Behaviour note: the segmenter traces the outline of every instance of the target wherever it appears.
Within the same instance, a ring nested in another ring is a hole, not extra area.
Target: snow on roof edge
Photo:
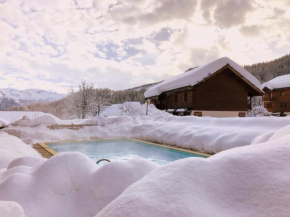
[[[288,74],[284,75],[278,76],[271,80],[262,84],[262,89],[264,89],[266,87],[271,90],[275,89],[284,88],[290,88],[290,74]]]
[[[228,64],[247,80],[254,86],[258,88],[262,93],[261,85],[260,81],[256,78],[249,72],[241,66],[229,58],[227,57],[222,57],[204,65],[181,74],[170,78],[148,89],[144,94],[145,98],[159,95],[163,92],[183,87],[190,86],[194,86],[199,83],[206,78],[220,69]]]

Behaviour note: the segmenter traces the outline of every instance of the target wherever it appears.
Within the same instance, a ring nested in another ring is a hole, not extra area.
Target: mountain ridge
[[[23,90],[18,90],[14,88],[1,88],[0,90],[3,94],[3,98],[11,99],[15,100],[15,102],[21,105],[23,105],[38,102],[49,102],[59,100],[65,97],[65,95],[52,91],[47,91],[45,90],[32,88]]]

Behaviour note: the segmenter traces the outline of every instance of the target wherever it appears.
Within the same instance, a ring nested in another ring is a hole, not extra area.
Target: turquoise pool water
[[[138,157],[140,157],[148,159],[159,164],[165,164],[179,159],[191,157],[205,157],[200,155],[195,155],[195,154],[172,149],[164,147],[161,147],[142,142],[131,140],[103,140],[99,141],[85,141],[66,143],[51,143],[47,145],[59,153],[68,152],[81,152],[83,153],[95,161],[98,161],[99,159],[106,158],[112,161],[121,160],[126,160]]]

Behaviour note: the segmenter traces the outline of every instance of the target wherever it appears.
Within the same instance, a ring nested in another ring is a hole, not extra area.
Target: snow
[[[0,120],[0,127],[8,124],[5,120],[5,122],[2,120]]]
[[[51,119],[44,115],[28,121],[24,119],[21,125],[8,127],[5,131],[16,135],[24,141],[38,141],[90,138],[94,137],[107,138],[126,136],[134,138],[141,138],[208,152],[221,152],[209,158],[188,158],[180,160],[161,166],[144,159],[135,159],[124,161],[117,161],[99,166],[86,156],[80,153],[70,153],[58,154],[47,160],[40,157],[38,153],[19,139],[11,135],[1,132],[0,137],[0,216],[27,217],[48,217],[52,216],[71,217],[131,217],[148,217],[152,216],[165,217],[173,217],[177,216],[188,217],[196,216],[239,217],[269,217],[273,216],[286,217],[290,216],[290,157],[290,118],[268,117],[238,118],[222,118],[178,117],[156,109],[153,105],[149,106],[149,115],[145,116],[146,104],[132,110],[127,116],[106,118],[98,117],[88,120],[79,120],[80,124],[88,121],[95,126],[89,126],[79,130],[49,130],[46,125]],[[40,123],[37,127],[30,123]]]
[[[34,89],[18,90],[11,88],[3,88],[5,89],[0,89],[4,94],[6,98],[10,98],[14,99],[18,103],[22,101],[34,101],[32,102],[40,101],[38,102],[45,101],[53,101],[61,99],[65,97],[65,95],[64,94],[60,94],[55,92],[38,89]]]
[[[290,74],[285,75],[279,76],[269,81],[262,84],[262,88],[265,88],[266,87],[270,89],[271,90],[281,88],[289,88],[290,86]]]
[[[9,169],[0,173],[0,200],[8,200],[17,202],[24,209],[26,217],[34,217],[38,216],[45,217],[57,216],[66,217],[86,217],[93,216],[113,200],[119,196],[128,186],[137,181],[159,166],[154,163],[143,159],[137,159],[126,161],[108,163],[100,167],[90,159],[81,153],[67,153],[57,155],[39,164],[39,159],[35,158],[36,162],[35,167],[31,163],[33,159],[32,157],[27,164],[24,159],[22,164],[17,164],[13,166],[9,166]]]
[[[161,167],[153,171],[137,182],[130,186],[115,200],[98,213],[95,217],[120,217],[124,216],[129,217],[146,217],[150,216],[167,217],[173,217],[177,216],[188,217],[196,216],[237,217],[249,217],[253,216],[266,217],[277,216],[282,217],[286,217],[290,216],[290,190],[289,186],[290,180],[290,160],[289,156],[290,152],[290,127],[288,126],[275,133],[272,138],[263,143],[253,145],[229,150],[218,154],[207,159],[195,158],[190,158],[176,161]]]
[[[161,83],[154,86],[147,90],[144,94],[146,98],[159,95],[163,92],[183,87],[189,86],[193,86],[201,82],[206,78],[228,64],[237,71],[241,75],[256,87],[261,90],[261,83],[254,76],[241,66],[229,58],[227,57],[223,57],[200,67],[191,70],[174,77],[168,79]]]
[[[129,114],[126,115],[128,116],[137,118],[142,117],[151,117],[155,118],[162,117],[171,117],[172,115],[166,112],[156,109],[156,107],[152,104],[148,105],[148,113],[146,116],[146,109],[147,105],[146,104],[142,104],[144,105],[135,108],[131,110]]]
[[[17,203],[12,201],[0,201],[0,217],[25,217],[24,211],[22,207]]]
[[[17,158],[27,156],[40,157],[39,153],[34,150],[21,141],[19,138],[9,135],[3,132],[0,132],[0,170],[4,168],[7,168],[8,164],[13,160]]]
[[[248,112],[247,116],[250,117],[255,117],[270,116],[271,114],[271,113],[267,111],[267,109],[262,106],[256,106],[249,112]]]
[[[133,109],[133,108],[141,106],[141,103],[139,102],[125,102],[122,104],[114,104],[110,106],[109,106],[102,112],[101,112],[100,116],[103,117],[117,116],[121,116],[124,115],[124,111],[123,112],[122,109],[123,107],[123,110],[129,110]]]
[[[46,113],[40,112],[22,111],[0,111],[0,121],[4,122],[4,123],[8,124],[23,118],[23,116],[26,116],[32,119],[32,118],[36,118]]]
[[[17,126],[34,127],[38,126],[42,124],[43,125],[52,125],[61,124],[62,122],[60,119],[52,115],[48,114],[44,114],[36,118],[32,119],[28,118],[27,116],[23,116],[20,120],[13,122],[13,126]]]
[[[123,104],[114,104],[112,105],[108,107],[107,107],[105,111],[101,112],[100,116],[104,117],[111,116],[121,116],[122,114],[121,110],[118,108]]]
[[[34,144],[38,142],[49,142],[67,140],[78,140],[102,138],[104,139],[119,138],[132,138],[165,144],[199,151],[209,153],[216,153],[233,148],[248,145],[257,137],[265,133],[275,132],[277,130],[290,124],[290,118],[271,117],[225,118],[219,118],[187,116],[175,116],[157,109],[151,104],[148,109],[148,115],[146,115],[146,106],[145,104],[132,110],[127,115],[118,117],[95,117],[91,119],[83,120],[60,120],[56,118],[52,119],[48,116],[44,115],[35,119],[21,120],[14,123],[13,126],[3,129],[5,132],[18,137],[27,144]],[[47,127],[54,123],[62,125],[75,123],[86,125],[90,125],[77,130],[62,129],[56,130],[52,130]]]

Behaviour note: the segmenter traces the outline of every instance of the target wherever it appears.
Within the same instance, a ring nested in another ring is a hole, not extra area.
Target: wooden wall
[[[234,74],[230,69],[226,68],[226,69],[194,88],[193,93],[193,110],[201,110],[224,111],[247,111],[248,107],[247,97],[250,86],[244,82],[241,78]]]
[[[164,93],[159,97],[161,105],[160,108],[163,109],[167,109],[172,108],[170,109],[187,108],[192,108],[192,104],[193,94],[192,90],[185,90],[187,91],[183,91],[172,93]],[[187,94],[187,100],[185,100],[185,94]]]
[[[264,94],[263,98],[264,102],[264,107],[270,112],[280,111],[281,112],[290,112],[290,88],[285,88],[283,89],[277,89],[272,91],[268,89],[264,89],[265,94]]]

